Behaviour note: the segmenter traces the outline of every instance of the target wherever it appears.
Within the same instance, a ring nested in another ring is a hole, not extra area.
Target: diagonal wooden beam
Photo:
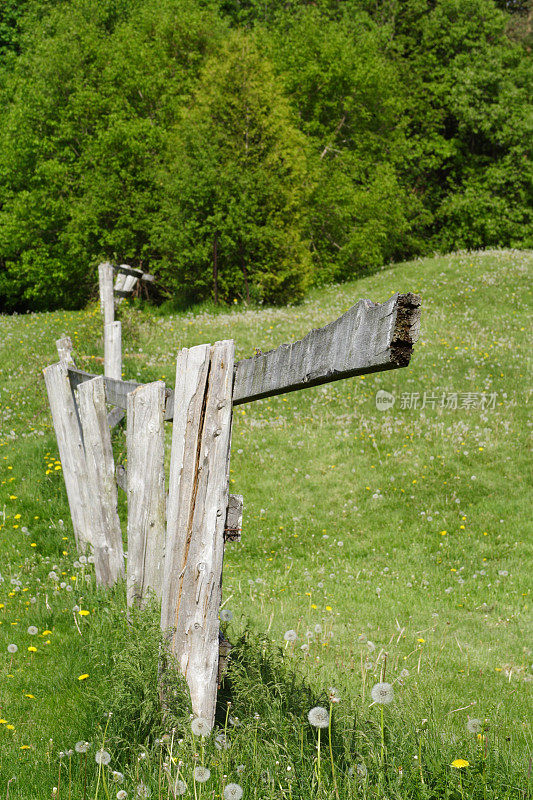
[[[236,366],[233,403],[238,404],[358,375],[403,367],[409,363],[413,346],[418,337],[420,316],[420,297],[410,293],[395,295],[384,304],[376,304],[369,300],[361,300],[338,319],[322,328],[313,330],[300,340],[290,344],[283,344],[274,350],[238,362]]]
[[[235,369],[232,404],[236,405],[349,377],[404,367],[409,364],[413,347],[419,336],[421,299],[417,294],[396,294],[383,304],[376,304],[369,300],[361,300],[338,319],[321,328],[313,330],[300,340],[237,362]],[[126,409],[127,395],[140,385],[133,381],[120,381],[105,377],[107,403]],[[68,370],[72,388],[96,376],[68,366]],[[167,387],[165,419],[172,420],[174,403],[172,390]]]

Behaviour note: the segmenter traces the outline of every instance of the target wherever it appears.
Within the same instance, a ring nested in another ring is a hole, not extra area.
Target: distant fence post
[[[222,341],[212,346],[204,345],[182,350],[177,359],[165,557],[161,613],[161,626],[163,630],[171,629],[171,649],[189,686],[193,711],[214,726],[219,658],[219,621],[224,543],[224,531],[228,502],[234,356],[234,341]]]
[[[122,349],[121,322],[114,319],[114,290],[113,286],[114,274],[112,265],[106,262],[98,266],[101,310],[104,321],[104,375],[120,380],[122,373]]]
[[[127,476],[128,526],[127,598],[128,606],[144,604],[147,594],[151,589],[159,599],[162,589],[166,507],[164,463],[165,450],[164,445],[165,384],[160,381],[140,386],[127,396],[127,455],[128,463]]]

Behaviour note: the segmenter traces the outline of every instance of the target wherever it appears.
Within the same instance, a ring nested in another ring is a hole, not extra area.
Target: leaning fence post
[[[52,418],[57,440],[77,548],[79,552],[85,552],[90,539],[92,508],[87,486],[87,468],[82,433],[76,404],[68,376],[68,362],[64,360],[43,370]]]
[[[127,602],[129,607],[135,604],[142,606],[150,589],[159,599],[161,595],[165,538],[165,510],[166,504],[164,462],[165,451],[164,440],[164,420],[166,395],[164,382],[158,381],[138,387],[127,396],[127,454],[128,464],[127,477],[128,523]]]
[[[111,438],[107,417],[104,378],[100,376],[78,385],[79,406],[80,418],[84,440],[87,469],[88,492],[91,499],[91,524],[93,552],[97,582],[105,586],[112,586],[124,573],[124,557],[121,528],[117,508],[117,492]]]
[[[174,413],[161,618],[162,630],[172,629],[170,644],[180,670],[188,682],[194,714],[205,718],[212,727],[215,715],[219,651],[219,620],[224,542],[224,531],[228,501],[230,443],[231,437],[234,341],[223,341],[212,346],[204,345],[182,350],[177,359]]]

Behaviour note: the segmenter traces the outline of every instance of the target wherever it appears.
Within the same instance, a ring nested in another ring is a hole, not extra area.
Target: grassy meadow
[[[222,607],[234,616],[223,625],[235,647],[220,698],[217,730],[206,740],[192,733],[186,697],[179,684],[167,718],[160,717],[157,689],[158,635],[156,609],[126,622],[124,586],[107,593],[95,586],[92,565],[77,555],[41,368],[56,360],[55,339],[71,335],[79,368],[102,372],[101,320],[95,303],[83,311],[0,316],[0,798],[78,800],[145,797],[240,798],[259,800],[457,798],[512,800],[532,797],[531,497],[528,476],[528,332],[532,252],[488,251],[422,259],[388,268],[355,282],[314,290],[301,305],[274,309],[203,308],[187,313],[122,306],[124,377],[140,381],[163,379],[173,387],[176,354],[181,347],[233,337],[239,358],[276,347],[336,318],[362,296],[382,303],[396,291],[417,291],[423,298],[421,335],[408,368],[343,381],[234,408],[230,489],[245,496],[242,542],[226,545]],[[371,690],[379,681],[393,685],[391,703],[373,703]],[[326,708],[325,728],[311,726],[307,713],[315,706]],[[113,433],[116,460],[126,459],[124,428]],[[393,394],[394,406],[382,411],[375,406],[378,389]],[[95,762],[101,749],[110,755],[109,764]],[[124,497],[119,508],[125,524]]]

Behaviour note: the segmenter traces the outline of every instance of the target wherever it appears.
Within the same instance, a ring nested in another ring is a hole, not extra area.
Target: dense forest
[[[106,259],[138,266],[157,275],[161,293],[187,303],[216,297],[222,302],[286,303],[300,300],[308,286],[355,277],[390,261],[430,252],[464,248],[533,246],[531,207],[531,2],[517,0],[219,0],[4,0],[0,7],[0,311],[81,307],[94,291],[97,262]]]

